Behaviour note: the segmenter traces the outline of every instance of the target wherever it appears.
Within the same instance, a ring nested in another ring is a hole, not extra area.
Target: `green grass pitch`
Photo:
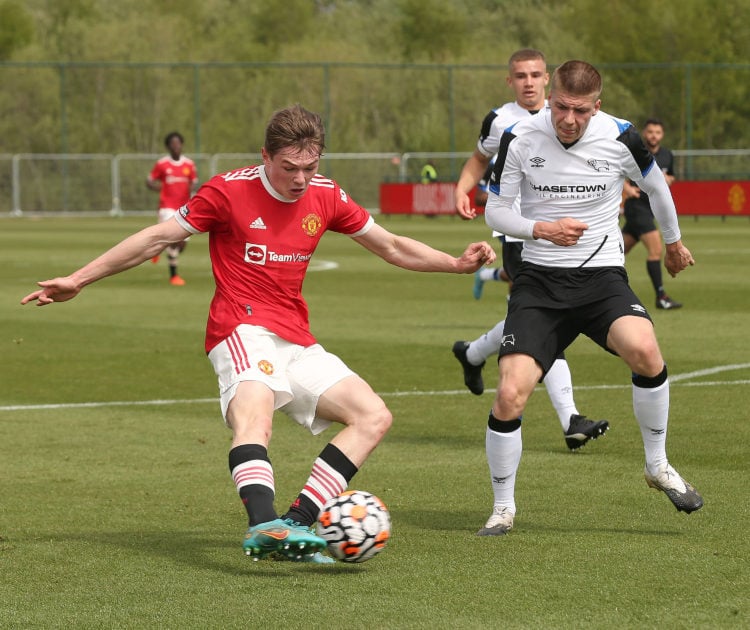
[[[150,220],[150,216],[120,219],[4,219],[0,229],[0,628],[734,628],[749,626],[748,505],[750,342],[750,223],[745,219],[683,219],[684,240],[693,251],[698,265],[666,284],[669,294],[686,304],[681,311],[651,313],[674,381],[668,451],[673,464],[704,494],[705,508],[689,517],[676,511],[665,496],[647,488],[642,476],[642,446],[631,408],[628,368],[583,337],[569,351],[578,405],[588,416],[609,418],[611,432],[576,454],[567,453],[556,417],[543,389],[532,398],[524,419],[524,453],[518,479],[516,529],[502,540],[475,537],[492,505],[483,447],[490,393],[478,398],[463,390],[459,368],[449,349],[456,339],[472,339],[504,315],[505,284],[488,284],[481,302],[471,298],[472,277],[412,273],[392,268],[340,235],[326,235],[315,260],[337,262],[338,268],[310,273],[305,286],[316,336],[381,392],[396,418],[393,429],[352,484],[380,496],[391,509],[394,536],[386,551],[366,565],[323,567],[250,561],[241,552],[244,516],[225,463],[231,435],[220,420],[214,375],[202,349],[203,328],[212,285],[205,237],[194,237],[181,261],[186,287],[169,287],[164,264],[148,264],[90,287],[73,302],[44,308],[17,305],[35,281],[67,273]],[[281,509],[296,495],[326,437],[313,438],[279,414],[270,451],[277,475],[277,504]],[[484,224],[448,218],[380,219],[386,227],[458,254],[468,241],[489,238]],[[649,308],[653,301],[640,246],[627,261],[633,285]],[[119,406],[28,407],[121,401]],[[495,385],[490,365],[485,380]]]

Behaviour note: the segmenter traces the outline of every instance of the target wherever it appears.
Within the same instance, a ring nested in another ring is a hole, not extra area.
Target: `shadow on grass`
[[[103,547],[113,547],[127,551],[131,556],[141,555],[160,557],[201,570],[210,570],[231,576],[277,578],[302,572],[308,573],[357,575],[361,570],[361,565],[339,562],[333,565],[319,565],[267,559],[254,561],[244,555],[238,542],[231,542],[193,532],[174,530],[156,532],[130,531],[93,532],[67,535],[58,533],[42,534],[42,538],[52,541],[82,542]],[[40,538],[37,532],[35,539]]]
[[[488,514],[484,512],[448,512],[444,510],[432,509],[399,509],[394,511],[393,518],[412,527],[437,531],[452,531],[458,533],[467,532],[474,534],[484,524]],[[584,524],[579,520],[568,524],[560,523],[554,526],[524,520],[516,523],[516,529],[526,532],[542,533],[581,534],[599,533],[608,534],[644,536],[663,536],[667,537],[682,536],[683,533],[675,529],[656,529],[590,526]]]

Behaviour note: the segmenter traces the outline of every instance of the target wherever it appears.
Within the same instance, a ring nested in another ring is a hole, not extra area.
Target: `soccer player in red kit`
[[[193,161],[182,154],[184,140],[180,132],[170,132],[163,141],[170,154],[159,159],[155,164],[147,180],[147,188],[160,193],[158,217],[159,222],[168,221],[174,216],[178,209],[189,201],[191,193],[197,188],[198,180],[196,167]],[[175,286],[182,286],[186,283],[178,274],[177,266],[179,255],[186,247],[187,240],[167,245],[167,251],[170,276],[170,283]],[[158,254],[152,258],[152,262],[157,263],[159,259]]]
[[[240,169],[214,177],[170,220],[137,233],[69,276],[38,283],[41,288],[21,300],[44,305],[73,298],[90,283],[139,264],[156,254],[165,243],[177,242],[194,233],[208,232],[216,291],[210,307],[205,347],[218,377],[222,412],[233,435],[228,467],[248,514],[249,528],[242,547],[246,553],[260,559],[276,552],[292,560],[330,564],[332,559],[320,553],[326,542],[310,531],[324,502],[342,492],[390,427],[392,415],[370,386],[339,359],[317,344],[309,329],[307,306],[300,292],[310,258],[326,230],[343,233],[390,264],[416,271],[472,273],[483,264],[491,264],[496,257],[488,243],[471,243],[458,259],[412,239],[395,235],[375,223],[369,213],[349,198],[336,182],[316,174],[325,142],[321,118],[297,105],[274,113],[267,127],[261,165]],[[321,451],[302,490],[286,513],[279,517],[274,507],[274,475],[267,449],[270,440],[273,412],[278,408],[316,435],[333,422],[344,426]]]

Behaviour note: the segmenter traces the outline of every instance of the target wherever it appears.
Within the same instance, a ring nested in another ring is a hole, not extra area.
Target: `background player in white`
[[[649,202],[648,195],[644,193],[633,183],[626,181],[624,185],[624,195],[625,199],[623,211],[625,219],[625,223],[622,229],[626,255],[640,240],[647,249],[646,268],[656,294],[656,308],[670,310],[681,308],[683,304],[672,299],[666,294],[663,284],[661,262],[663,249],[661,236],[655,224],[653,214]],[[645,122],[641,135],[648,150],[653,155],[669,186],[674,182],[674,160],[672,152],[661,145],[664,134],[663,123],[657,119],[650,119]]]
[[[669,464],[665,449],[669,406],[669,386],[667,372],[649,316],[628,285],[618,216],[624,178],[632,179],[648,193],[667,245],[665,264],[673,276],[695,262],[682,242],[675,208],[664,177],[632,125],[600,111],[601,78],[596,68],[583,61],[569,61],[558,67],[553,75],[548,110],[504,133],[491,182],[485,221],[494,229],[526,239],[522,262],[510,300],[499,367],[500,383],[488,421],[486,447],[494,494],[493,513],[478,535],[503,535],[512,528],[516,507],[514,493],[516,474],[521,456],[521,419],[527,400],[558,354],[582,332],[605,349],[621,357],[632,371],[633,409],[641,430],[645,452],[645,477],[649,486],[664,491],[677,509],[689,513],[703,506],[702,498]],[[512,208],[520,193],[521,216]]]
[[[172,220],[141,230],[69,276],[38,283],[41,288],[21,300],[44,305],[72,299],[88,284],[143,263],[165,246],[197,232],[210,232],[209,245],[216,288],[207,323],[206,349],[219,379],[222,412],[234,435],[228,461],[235,485],[248,513],[249,527],[243,546],[247,554],[262,558],[276,551],[294,561],[333,562],[318,552],[326,542],[309,531],[325,501],[341,492],[391,426],[391,413],[367,383],[315,342],[309,330],[308,311],[300,292],[309,261],[322,235],[328,230],[341,232],[393,265],[417,271],[472,273],[482,264],[494,262],[495,255],[488,243],[472,243],[458,259],[407,237],[395,236],[380,226],[333,181],[316,174],[324,144],[324,129],[320,117],[297,105],[274,113],[266,129],[262,164],[213,177]],[[274,508],[274,477],[268,453],[274,409],[280,409],[315,434],[334,422],[344,425],[315,461],[309,479],[287,513],[280,519]]]
[[[514,92],[515,100],[491,111],[484,119],[476,148],[464,166],[456,187],[455,197],[456,211],[465,219],[474,219],[477,211],[471,206],[470,195],[498,151],[502,135],[506,128],[528,118],[545,107],[545,88],[549,80],[543,53],[533,49],[523,49],[513,53],[509,59],[506,83]],[[608,430],[608,422],[604,420],[593,421],[580,414],[575,403],[570,369],[562,353],[545,377],[544,383],[563,430],[566,446],[574,451]],[[462,366],[465,385],[476,395],[481,395],[485,389],[481,371],[487,359],[498,353],[503,338],[504,320],[472,342],[456,341],[453,346],[453,353]],[[523,240],[505,234],[501,239],[503,267],[512,281],[520,263]],[[499,270],[482,269],[475,273],[475,298],[480,296],[484,274],[499,279]]]
[[[165,137],[164,144],[170,154],[161,158],[153,166],[146,183],[148,188],[159,193],[159,202],[158,219],[160,223],[171,219],[180,207],[187,203],[191,194],[198,188],[198,177],[195,163],[190,159],[182,154],[184,139],[180,133],[175,131],[170,133]],[[166,246],[171,285],[182,286],[186,283],[178,273],[178,261],[180,253],[184,250],[187,244],[187,239],[178,243],[172,243]],[[152,257],[152,263],[159,263],[159,254]]]

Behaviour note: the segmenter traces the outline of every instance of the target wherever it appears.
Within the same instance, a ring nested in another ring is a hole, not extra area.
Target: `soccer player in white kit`
[[[517,99],[491,111],[484,119],[475,151],[463,167],[455,192],[456,210],[463,219],[474,219],[477,211],[471,206],[469,195],[480,180],[500,146],[500,141],[505,129],[537,113],[546,106],[545,90],[549,77],[543,52],[533,49],[522,49],[513,53],[509,59],[506,83],[514,92]],[[606,432],[610,426],[606,420],[591,420],[579,412],[574,399],[571,372],[562,352],[544,378],[544,384],[562,427],[566,445],[571,450],[576,450]],[[485,392],[482,371],[487,359],[499,352],[504,330],[504,321],[500,321],[494,327],[471,342],[460,340],[455,342],[452,349],[454,356],[461,363],[465,385],[477,396]],[[502,247],[503,267],[512,282],[521,260],[523,240],[504,234]],[[500,269],[484,269],[476,271],[474,294],[477,299],[481,296],[481,286],[490,277],[498,279]],[[520,213],[520,199],[513,206]],[[499,232],[493,232],[493,236],[499,236]]]
[[[702,508],[702,497],[670,464],[665,453],[670,392],[667,371],[648,313],[630,288],[624,268],[624,248],[618,221],[624,179],[633,180],[648,194],[666,244],[665,266],[673,276],[695,262],[689,250],[682,244],[675,207],[663,175],[632,124],[600,111],[601,76],[594,67],[584,61],[567,61],[553,73],[548,111],[518,124],[504,134],[491,180],[485,220],[493,229],[525,239],[522,264],[513,286],[500,354],[500,381],[486,430],[486,447],[494,494],[494,511],[478,535],[504,535],[512,528],[516,510],[514,486],[522,449],[521,423],[526,401],[556,358],[581,332],[610,352],[621,357],[632,371],[633,409],[643,436],[646,484],[665,493],[677,509],[688,513]],[[512,206],[521,194],[521,215]]]
[[[396,236],[375,223],[369,213],[355,202],[335,182],[316,173],[325,143],[321,117],[297,105],[274,113],[266,129],[262,164],[215,176],[170,220],[136,233],[73,274],[39,283],[41,288],[21,300],[43,305],[72,299],[88,284],[135,266],[151,258],[168,243],[180,242],[190,235],[207,231],[216,291],[210,307],[206,333],[206,350],[218,377],[222,414],[234,435],[228,461],[232,477],[247,512],[249,527],[243,545],[246,553],[260,559],[276,552],[293,561],[329,563],[334,560],[319,553],[327,544],[310,530],[324,502],[342,492],[390,427],[392,415],[370,386],[334,355],[325,351],[310,333],[307,306],[300,292],[309,261],[326,230],[342,233],[393,265],[416,271],[472,273],[483,264],[491,264],[496,256],[488,243],[472,243],[458,259],[407,237]],[[278,408],[316,435],[333,422],[345,425],[321,451],[300,494],[281,518],[274,508],[274,474],[268,454],[273,414]]]

